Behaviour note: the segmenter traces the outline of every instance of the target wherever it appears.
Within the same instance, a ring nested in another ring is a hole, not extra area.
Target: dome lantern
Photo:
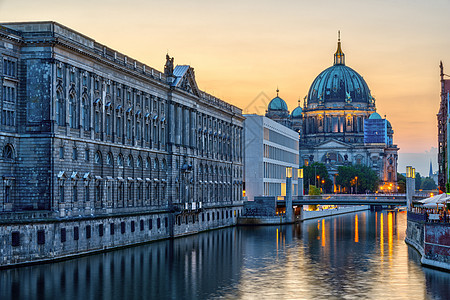
[[[341,47],[340,35],[340,31],[338,31],[338,44],[336,52],[334,55],[334,65],[345,65],[345,55],[342,50]]]

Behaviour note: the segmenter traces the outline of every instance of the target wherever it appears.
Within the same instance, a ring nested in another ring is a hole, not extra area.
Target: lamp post
[[[411,209],[412,201],[412,199],[415,193],[415,168],[410,167],[412,166],[407,166],[406,169],[406,191],[407,209],[409,210]]]
[[[298,172],[298,196],[303,196],[304,194],[304,183],[303,168],[299,168],[297,172]],[[301,220],[303,220],[303,207],[301,204],[298,208],[300,213],[299,218]]]
[[[299,168],[297,171],[298,175],[298,196],[303,196],[304,194],[304,179],[303,168]]]
[[[356,185],[355,190],[356,188],[356,193],[354,194],[357,194],[357,188],[358,182],[358,178],[359,177],[355,176],[355,181]]]
[[[294,221],[293,218],[292,197],[292,167],[286,167],[286,195],[285,200],[286,206],[285,204],[286,216],[286,221],[287,223],[291,223]]]

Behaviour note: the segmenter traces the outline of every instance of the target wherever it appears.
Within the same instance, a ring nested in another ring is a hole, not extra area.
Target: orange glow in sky
[[[450,74],[450,17],[450,2],[445,0],[423,1],[395,0],[364,1],[354,0],[330,1],[263,1],[209,1],[203,0],[175,1],[130,0],[62,1],[0,0],[0,22],[54,20],[116,50],[159,70],[163,70],[166,52],[175,57],[175,64],[189,64],[195,68],[197,82],[200,88],[251,113],[263,114],[270,99],[276,96],[276,87],[280,88],[280,95],[287,103],[291,112],[297,105],[297,99],[303,99],[315,77],[323,70],[332,65],[337,39],[337,30],[341,31],[342,48],[346,56],[346,64],[363,76],[376,99],[377,110],[382,116],[386,115],[395,130],[394,143],[401,148],[400,152],[421,152],[437,146],[437,128],[436,115],[439,105],[439,60],[443,61],[446,73]]]

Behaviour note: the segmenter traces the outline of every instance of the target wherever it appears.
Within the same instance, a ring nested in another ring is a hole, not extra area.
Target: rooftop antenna
[[[278,85],[277,87],[277,91],[276,89],[277,95],[278,98],[279,90]]]
[[[338,30],[338,42],[340,42],[340,30]]]

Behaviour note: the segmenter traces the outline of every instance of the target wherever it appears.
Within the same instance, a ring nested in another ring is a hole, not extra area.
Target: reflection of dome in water
[[[338,48],[334,56],[334,65],[324,70],[316,77],[311,86],[308,95],[308,104],[317,103],[319,104],[333,102],[348,102],[371,103],[372,99],[369,88],[363,77],[351,68],[345,65],[345,56],[341,49],[341,43],[339,39],[338,44]]]

